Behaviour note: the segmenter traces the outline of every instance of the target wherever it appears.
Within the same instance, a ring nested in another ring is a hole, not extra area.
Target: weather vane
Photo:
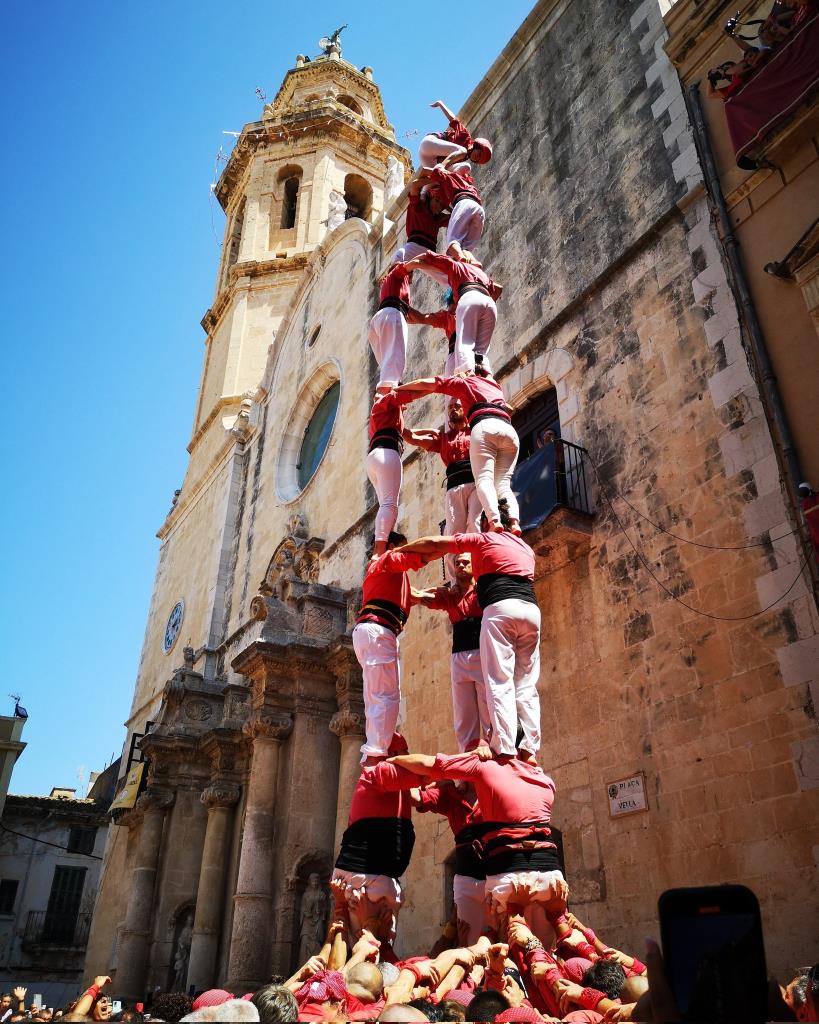
[[[347,23],[338,28],[328,37],[324,37],[319,41],[319,45],[325,55],[329,55],[335,51],[341,57],[341,46],[340,39],[341,33],[348,27]]]

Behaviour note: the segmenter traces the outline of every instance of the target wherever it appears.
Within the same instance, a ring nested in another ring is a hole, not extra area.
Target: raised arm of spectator
[[[352,950],[350,957],[344,968],[345,975],[356,966],[361,963],[366,961],[377,962],[381,943],[376,939],[372,933],[365,928]]]
[[[298,990],[307,980],[320,971],[327,969],[327,962],[318,955],[314,955],[303,965],[288,979],[283,983],[285,987],[294,992]]]
[[[17,1001],[18,1001],[17,1014],[25,1014],[26,1012],[25,998],[27,991],[26,987],[19,986],[14,988],[12,994]]]
[[[74,1008],[73,1013],[78,1016],[85,1016],[90,1017],[93,1006],[96,1001],[99,997],[103,987],[111,982],[110,976],[97,976],[92,984],[80,997],[77,1001]]]

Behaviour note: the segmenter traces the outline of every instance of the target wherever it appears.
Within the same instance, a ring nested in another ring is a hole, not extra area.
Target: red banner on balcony
[[[819,85],[819,13],[811,13],[808,20],[798,26],[787,40],[780,44],[767,61],[740,89],[725,100],[725,113],[738,164],[742,167],[748,167],[747,156],[773,129],[793,112]]]

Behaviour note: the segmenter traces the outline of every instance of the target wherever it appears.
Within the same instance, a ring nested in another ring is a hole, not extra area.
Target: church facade
[[[529,459],[544,459],[538,439],[551,428],[562,442],[561,483],[548,501],[535,488],[527,539],[539,555],[535,586],[543,615],[540,687],[544,741],[540,762],[557,783],[555,812],[574,907],[612,944],[629,950],[656,929],[656,897],[669,886],[732,881],[751,885],[762,902],[770,966],[792,964],[817,926],[810,881],[819,817],[819,741],[815,711],[818,620],[809,559],[760,395],[748,368],[740,318],[690,133],[670,131],[685,108],[679,80],[663,48],[665,29],[656,0],[619,4],[541,0],[470,96],[460,116],[495,145],[493,162],[477,169],[488,215],[480,257],[504,289],[491,355]],[[215,191],[227,218],[214,302],[204,317],[205,357],[185,482],[160,532],[159,562],[122,761],[123,778],[143,760],[139,797],[114,811],[86,961],[87,974],[109,973],[123,999],[160,988],[221,985],[240,993],[292,969],[321,913],[313,876],[327,880],[344,827],[363,734],[361,675],[350,642],[376,503],[365,473],[366,423],[377,371],[365,339],[381,273],[402,237],[411,156],[396,142],[370,68],[356,69],[332,45],[321,59],[299,58],[259,121],[246,125]],[[424,609],[414,612],[402,638],[403,714],[411,750],[452,750],[447,625]],[[419,818],[397,949],[406,954],[431,947],[449,913],[452,843],[446,824]],[[418,451],[406,454],[399,526],[409,537],[438,532],[443,513],[440,463]],[[440,333],[411,328],[406,379],[441,372],[446,354]],[[411,408],[410,425],[437,425],[442,403],[432,399]],[[414,305],[437,309],[437,289],[414,285]],[[437,564],[418,576],[423,584],[441,580]]]

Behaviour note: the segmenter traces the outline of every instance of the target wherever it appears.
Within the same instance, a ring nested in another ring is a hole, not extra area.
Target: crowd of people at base
[[[776,0],[766,18],[748,22],[744,27],[758,26],[756,37],[747,37],[739,34],[737,18],[733,17],[726,23],[725,32],[737,43],[743,55],[737,60],[729,60],[707,71],[709,97],[728,99],[786,42],[789,37],[811,14],[819,11],[817,0]]]

